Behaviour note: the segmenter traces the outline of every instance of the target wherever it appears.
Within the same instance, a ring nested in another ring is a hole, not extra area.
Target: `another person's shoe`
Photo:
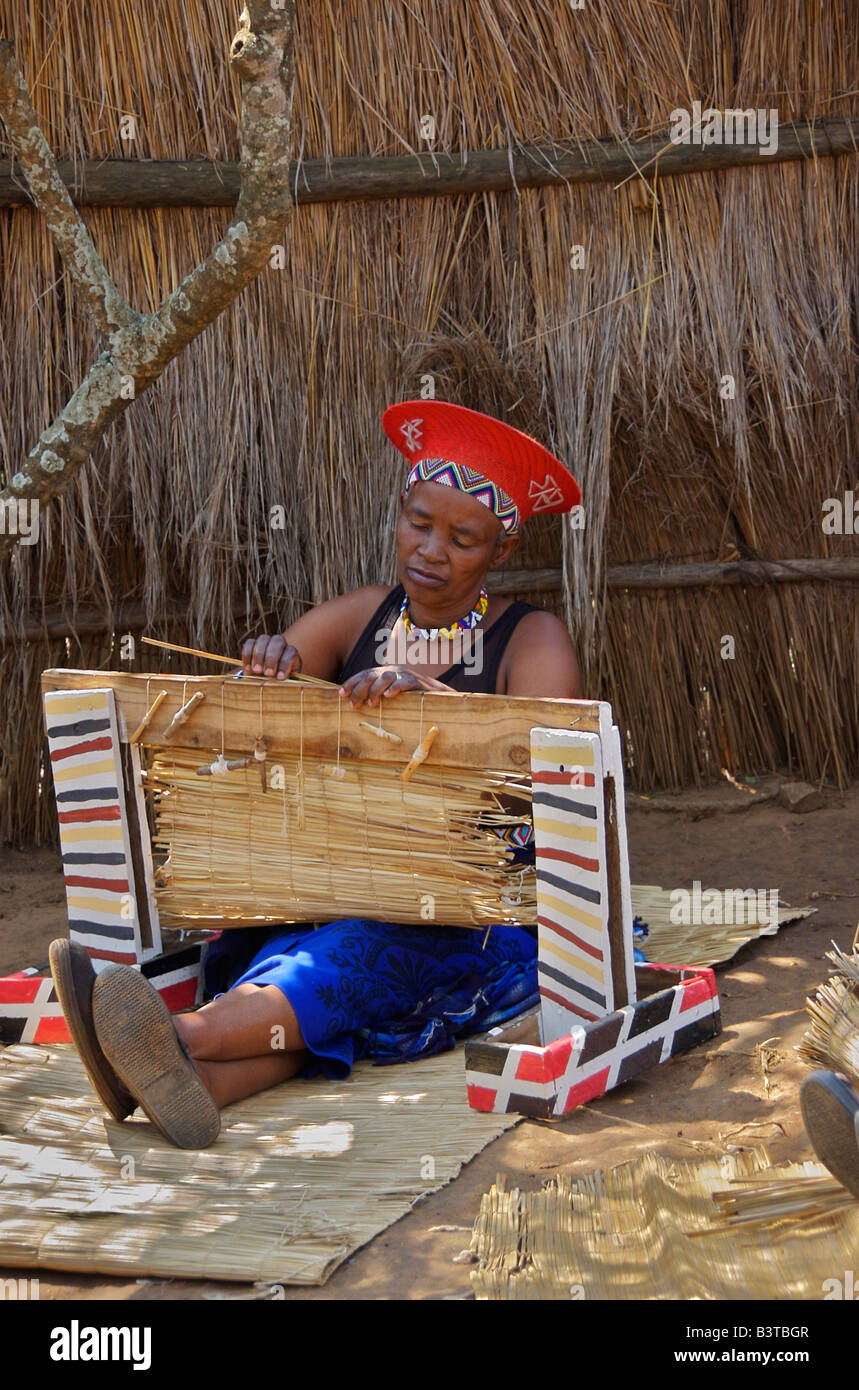
[[[49,950],[50,968],[56,992],[71,1037],[94,1089],[105,1107],[116,1120],[122,1121],[136,1109],[137,1101],[115,1073],[98,1042],[93,1020],[92,999],[96,976],[89,955],[80,944],[67,939],[58,939],[51,943]]]
[[[802,1114],[808,1136],[816,1155],[832,1174],[855,1196],[859,1199],[859,1096],[844,1076],[830,1070],[820,1070],[805,1077],[800,1087],[800,1101]]]
[[[119,1077],[160,1132],[175,1146],[185,1149],[201,1149],[213,1144],[220,1131],[220,1114],[180,1038],[162,998],[140,973],[128,967],[117,967],[98,975],[93,991],[93,1015],[98,1042]]]

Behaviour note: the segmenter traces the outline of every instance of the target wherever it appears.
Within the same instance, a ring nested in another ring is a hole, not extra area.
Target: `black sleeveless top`
[[[462,692],[495,694],[498,672],[502,657],[514,629],[522,617],[531,612],[542,611],[535,606],[515,600],[483,634],[483,655],[482,668],[479,672],[459,662],[435,678],[455,690]],[[398,618],[405,591],[399,584],[385,598],[369,621],[349,655],[339,677],[340,684],[359,672],[378,665],[376,654],[378,644],[377,635],[380,629],[391,631]]]

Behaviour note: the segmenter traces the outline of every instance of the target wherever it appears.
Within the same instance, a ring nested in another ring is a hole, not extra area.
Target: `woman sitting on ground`
[[[219,1109],[316,1066],[331,1076],[346,1076],[369,1031],[410,1015],[433,991],[476,977],[483,980],[508,961],[535,968],[537,939],[530,929],[498,925],[485,937],[474,929],[347,920],[318,927],[293,925],[268,930],[262,947],[247,930],[223,933],[218,963],[226,990],[197,1011],[170,1017],[159,995],[137,970],[115,966],[94,977],[86,952],[65,940],[52,943],[50,964],[68,1025],[96,1091],[117,1120],[140,1106],[171,1142],[183,1148],[205,1147],[219,1134]],[[486,573],[503,565],[516,547],[520,523],[534,512],[568,512],[581,501],[577,483],[562,464],[532,439],[488,417],[446,403],[420,400],[391,407],[382,418],[387,434],[410,462],[397,531],[398,587],[370,586],[312,608],[281,634],[248,640],[241,655],[245,674],[284,680],[297,671],[341,683],[340,696],[355,708],[418,691],[494,693],[512,696],[579,698],[579,677],[573,645],[564,624],[547,612],[485,592]],[[260,948],[248,959],[247,943]]]

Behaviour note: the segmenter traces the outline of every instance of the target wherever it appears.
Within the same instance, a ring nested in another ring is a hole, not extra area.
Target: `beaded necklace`
[[[409,596],[405,595],[400,608],[400,617],[402,617],[407,634],[414,635],[420,639],[434,641],[440,638],[450,638],[460,631],[473,630],[482,620],[488,608],[488,594],[486,588],[481,588],[479,599],[475,607],[464,617],[443,628],[420,629],[413,622],[409,614]]]

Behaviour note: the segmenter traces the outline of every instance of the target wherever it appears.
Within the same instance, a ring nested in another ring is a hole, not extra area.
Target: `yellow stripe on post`
[[[538,912],[550,911],[558,920],[558,924],[564,926],[564,918],[570,918],[594,931],[602,938],[604,931],[604,924],[602,918],[572,905],[550,893],[542,891],[538,878],[537,894]]]
[[[111,758],[101,760],[97,762],[85,762],[80,758],[65,768],[60,765],[52,769],[54,783],[61,783],[72,781],[81,781],[84,777],[96,776],[110,773],[116,777],[117,769],[115,761]],[[97,798],[95,794],[96,789],[93,789],[93,799],[106,799],[108,798]],[[81,791],[89,790],[82,786]]]
[[[112,900],[110,896],[105,898],[79,894],[73,891],[67,891],[67,906],[89,911],[99,912],[105,915],[115,917],[123,917],[129,924],[129,932],[132,928],[132,918],[128,915],[127,906],[130,900],[130,893],[125,889]]]
[[[554,817],[544,817],[536,808],[532,816],[535,834],[544,834],[576,839],[588,843],[596,843],[598,838],[598,828],[596,824],[586,825],[581,825],[570,820],[560,820]]]
[[[598,965],[591,961],[549,942],[544,935],[540,942],[538,959],[542,960],[550,955],[554,955],[569,963],[577,971],[581,971],[599,983],[605,985],[605,970]]]
[[[70,713],[94,712],[108,714],[110,709],[108,692],[100,691],[85,694],[75,697],[69,696],[64,692],[47,692],[44,698],[46,714],[50,715],[52,719],[61,718]]]
[[[83,825],[60,824],[60,838],[62,843],[85,843],[89,841],[117,841],[122,842],[122,825],[118,822],[107,823],[100,822]]]
[[[571,767],[583,766],[593,767],[594,763],[593,749],[585,746],[577,747],[573,750],[566,750],[558,745],[554,746],[531,746],[532,766],[535,759],[544,760],[552,764],[550,770],[557,771],[561,762],[566,766],[568,761]],[[544,769],[534,769],[539,771]]]

